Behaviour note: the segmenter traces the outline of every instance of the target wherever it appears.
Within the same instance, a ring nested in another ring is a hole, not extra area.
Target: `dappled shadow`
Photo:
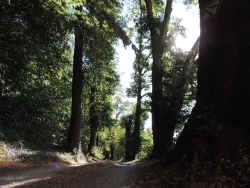
[[[0,173],[0,186],[1,188],[14,187],[19,187],[23,185],[24,186],[35,183],[36,182],[49,180],[51,177],[63,170],[74,167],[78,167],[84,165],[90,164],[92,163],[72,164],[65,164],[59,162],[55,162],[53,163],[49,163],[45,166],[34,165],[36,166],[31,165],[27,168],[12,169],[12,171],[8,171],[8,173]]]
[[[0,161],[0,187],[4,187],[8,185],[8,187],[12,187],[27,182],[34,182],[43,180],[45,178],[44,175],[49,173],[56,172],[69,167],[74,167],[80,165],[87,164],[86,160],[81,160],[81,158],[74,158],[69,154],[63,153],[65,154],[55,153],[38,152],[35,154],[25,154],[19,155],[16,161]],[[60,158],[59,155],[63,155]]]
[[[6,188],[9,187],[47,187],[83,187],[94,188],[98,187],[107,188],[119,188],[130,187],[131,182],[135,180],[135,176],[138,175],[138,169],[137,165],[132,165],[135,163],[128,163],[109,161],[102,161],[104,162],[94,163],[90,164],[90,163],[85,164],[85,166],[79,166],[65,165],[59,168],[55,165],[50,167],[34,169],[31,171],[10,177],[0,178],[0,187]]]
[[[12,169],[14,170],[10,173],[5,174],[1,174],[0,181],[0,187],[12,187],[23,184],[27,182],[32,182],[39,181],[45,178],[43,175],[45,172],[46,174],[61,169],[54,166],[50,165],[52,166],[41,167],[22,169]]]

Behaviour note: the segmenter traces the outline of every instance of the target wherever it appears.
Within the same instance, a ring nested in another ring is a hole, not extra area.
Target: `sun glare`
[[[176,47],[182,48],[181,49],[184,51],[190,51],[193,45],[196,41],[200,34],[199,21],[199,10],[198,6],[195,6],[190,9],[187,9],[187,8],[184,4],[180,2],[176,2],[175,7],[172,14],[173,17],[177,17],[181,19],[181,25],[183,25],[185,29],[186,27],[185,35],[187,36],[186,38],[181,36],[182,35],[177,36],[176,41],[175,39]]]
[[[175,41],[176,47],[180,48],[184,51],[190,50],[187,48],[189,47],[187,38],[185,38],[180,35],[178,36],[177,36]]]

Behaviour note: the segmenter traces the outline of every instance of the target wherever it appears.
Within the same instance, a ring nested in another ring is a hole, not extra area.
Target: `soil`
[[[246,188],[250,188],[250,159],[244,156],[241,161],[233,162],[222,159],[214,163],[210,162],[202,164],[202,166],[197,166],[195,176],[192,176],[192,173],[188,171],[180,171],[180,163],[175,163],[171,165],[166,165],[166,161],[162,160],[154,160],[139,162],[117,162],[108,160],[97,162],[87,162],[75,164],[55,163],[42,163],[38,162],[34,163],[28,162],[29,163],[8,162],[0,163],[0,187],[3,188],[17,187],[22,188],[29,188],[33,187],[37,188],[42,187],[67,188],[150,188],[165,188],[167,187],[176,188],[236,188],[241,187]],[[194,182],[191,182],[192,178],[196,178]]]
[[[43,164],[42,163],[40,167],[39,164],[21,163],[7,163],[1,164],[0,173],[0,187],[3,188],[17,187],[21,188],[32,187],[39,187],[76,188],[80,187],[93,188],[140,188],[140,186],[136,184],[136,180],[142,167],[141,163],[129,162],[117,162],[106,160],[101,162],[92,163],[88,162],[73,165],[56,163],[52,164]]]
[[[53,162],[51,156],[48,156],[49,160],[48,160],[40,155],[35,158],[33,156],[24,162],[10,161],[0,161],[0,188],[11,188],[9,187],[29,188],[33,187],[38,188],[42,187],[67,188],[153,188],[167,188],[165,187],[177,188],[239,188],[237,187],[250,188],[250,155],[245,154],[241,159],[234,162],[222,159],[212,162],[203,163],[197,166],[195,172],[188,170],[183,170],[182,164],[178,162],[169,165],[169,163],[164,159],[145,160],[140,162],[119,162],[107,160],[99,161],[95,159],[88,160],[89,162],[82,160],[63,160],[58,159]],[[67,155],[64,159],[68,159]]]

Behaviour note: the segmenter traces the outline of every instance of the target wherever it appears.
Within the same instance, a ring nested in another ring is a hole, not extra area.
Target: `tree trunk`
[[[72,102],[71,117],[71,121],[70,126],[68,132],[68,148],[70,152],[77,152],[80,150],[81,142],[82,116],[82,85],[83,87],[82,78],[83,73],[82,70],[82,60],[83,40],[83,36],[80,31],[77,30],[77,27],[75,30],[75,45],[73,61],[73,73],[72,94]],[[81,7],[78,8],[81,10]]]
[[[133,135],[131,135],[132,118],[132,116],[128,116],[125,120],[125,137],[126,141],[125,146],[125,155],[124,159],[127,160],[133,160],[135,159],[133,155],[133,141],[134,143],[133,138],[134,140]]]
[[[90,152],[92,148],[96,146],[96,136],[98,124],[98,118],[95,106],[95,99],[96,89],[95,87],[91,87],[90,90],[91,90],[90,93],[90,102],[89,106],[90,110],[89,108],[90,125],[90,142],[88,146],[88,152]]]
[[[134,137],[133,152],[133,156],[134,160],[136,158],[136,154],[138,154],[141,146],[141,140],[140,136],[141,128],[141,109],[142,91],[142,76],[143,78],[142,69],[143,71],[142,64],[142,34],[143,36],[142,29],[142,4],[141,0],[140,1],[140,24],[139,43],[139,53],[137,57],[138,64],[137,65],[138,83],[137,94],[136,111],[135,115],[134,132]]]
[[[90,132],[90,141],[88,145],[88,152],[91,152],[92,148],[95,147],[96,147],[96,139],[97,127],[95,126],[96,127],[91,127]]]
[[[105,157],[103,158],[105,159],[109,159],[109,150],[108,152],[105,148],[104,152],[103,152]]]
[[[154,143],[153,152],[155,154],[165,149],[165,142],[166,144],[165,135],[165,128],[163,124],[163,120],[162,107],[163,100],[162,81],[162,61],[161,56],[162,56],[156,46],[160,45],[158,40],[154,40],[155,37],[152,36],[155,34],[151,34],[153,59],[152,74],[152,106],[151,104],[152,110],[152,121],[153,139]]]
[[[212,1],[208,0],[199,0],[200,11],[201,30],[199,51],[198,70],[198,75],[197,102],[183,131],[177,142],[175,149],[175,157],[185,156],[182,158],[189,159],[188,163],[193,163],[195,158],[200,162],[206,160],[211,160],[223,158],[233,160],[237,159],[241,152],[243,139],[249,137],[250,109],[249,107],[250,103],[250,63],[250,57],[249,53],[250,43],[250,23],[248,18],[250,17],[250,3],[248,0],[236,1],[230,0],[226,1],[222,1],[221,6],[208,7],[207,10],[212,10],[214,7],[219,9],[217,18],[215,20],[201,10]],[[199,157],[194,157],[197,152]]]
[[[136,156],[136,154],[138,154],[140,149],[141,143],[140,133],[141,125],[141,78],[139,78],[138,85],[137,95],[136,112],[135,117],[134,134],[133,133],[134,137],[133,152],[133,155],[132,153],[134,160]],[[139,77],[141,77],[140,75],[139,73]]]
[[[99,147],[99,136],[96,136],[96,146]]]
[[[168,29],[170,17],[172,10],[172,0],[168,0],[166,4],[164,19],[161,26],[159,34],[159,26],[156,21],[153,15],[153,9],[151,0],[145,0],[146,4],[147,12],[148,24],[150,32],[151,40],[151,45],[153,58],[152,73],[152,106],[151,104],[152,110],[152,121],[153,139],[154,143],[153,152],[153,156],[162,155],[166,149],[166,126],[163,121],[163,105],[162,107],[163,101],[162,78],[163,73],[162,66],[162,56],[165,49],[166,44],[166,40]]]
[[[111,143],[110,147],[110,151],[111,155],[110,159],[113,160],[114,158],[114,147]]]
[[[197,68],[197,64],[195,62],[195,57],[196,57],[198,53],[199,41],[199,36],[198,38],[194,44],[185,61],[185,65],[183,69],[184,73],[184,77],[180,80],[176,87],[176,91],[172,91],[172,95],[171,97],[172,101],[166,101],[170,104],[165,111],[166,127],[166,145],[169,150],[171,150],[173,146],[173,140],[175,128],[178,120],[178,116],[180,113],[182,109],[185,98],[185,95],[187,91],[188,86],[191,81],[191,79],[195,73]]]

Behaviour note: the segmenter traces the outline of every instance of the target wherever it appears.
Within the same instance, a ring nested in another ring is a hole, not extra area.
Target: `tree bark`
[[[83,87],[82,78],[82,74],[83,76],[82,69],[82,60],[83,40],[83,35],[79,32],[76,29],[75,34],[75,45],[73,61],[73,73],[72,94],[72,104],[71,117],[71,121],[70,126],[68,132],[68,148],[70,152],[78,152],[80,148],[81,144],[81,139],[82,119],[82,85]]]
[[[110,151],[111,155],[110,159],[113,160],[114,158],[114,147],[111,143],[110,147]]]
[[[163,115],[164,117],[162,103],[163,105],[162,75],[163,77],[162,62],[162,57],[164,50],[166,47],[166,40],[168,29],[170,17],[172,10],[172,0],[167,0],[166,3],[164,18],[163,22],[161,23],[162,27],[160,29],[160,34],[158,31],[158,26],[153,15],[153,9],[151,0],[145,0],[146,4],[147,11],[148,25],[150,31],[151,41],[151,45],[153,58],[152,73],[152,111],[152,121],[153,139],[154,143],[153,152],[153,156],[162,155],[166,149],[166,136],[165,138],[166,130],[166,126],[164,123],[163,119]]]
[[[249,115],[250,111],[250,90],[249,86],[250,82],[250,58],[249,54],[250,48],[250,23],[248,18],[250,17],[250,3],[248,0],[236,1],[231,0],[222,1],[216,20],[201,10],[212,1],[208,0],[199,0],[200,11],[200,24],[201,30],[199,51],[198,70],[197,81],[198,79],[197,98],[197,102],[183,131],[177,142],[174,152],[176,157],[184,156],[183,158],[189,159],[188,163],[193,163],[195,153],[199,153],[198,161],[211,160],[223,158],[226,159],[235,160],[241,152],[242,143],[241,141],[249,137],[249,127],[250,119]]]
[[[89,111],[90,123],[90,141],[88,147],[88,152],[91,152],[91,148],[96,146],[96,136],[98,124],[98,118],[95,105],[95,101],[96,87],[92,86],[91,88],[90,86],[90,100],[89,109],[90,107]]]
[[[81,152],[80,147],[81,149],[81,140],[82,118],[82,94],[83,80],[82,76],[83,76],[82,68],[83,46],[83,36],[82,32],[80,28],[76,26],[75,29],[75,46],[73,60],[73,69],[72,90],[72,100],[71,119],[70,126],[68,132],[68,150],[71,152],[78,153],[76,152]],[[79,6],[75,9],[81,11],[83,6]],[[82,20],[80,16],[78,15],[77,14],[78,22]]]
[[[136,154],[138,154],[140,149],[141,143],[140,133],[141,125],[141,80],[139,77],[137,95],[136,112],[135,117],[134,134],[133,133],[134,137],[133,152],[133,158],[137,157],[136,156]],[[139,76],[140,78],[140,75]]]
[[[143,36],[142,29],[142,13],[141,0],[140,1],[140,17],[139,22],[140,20],[139,46],[139,53],[137,56],[137,69],[138,79],[137,98],[136,107],[135,120],[134,131],[134,135],[133,154],[133,158],[136,158],[136,154],[138,154],[141,146],[141,140],[140,136],[141,128],[141,111],[142,93],[142,76],[143,78],[142,69],[143,71],[142,64],[142,34]]]
[[[125,146],[125,155],[124,159],[127,160],[133,160],[135,159],[133,155],[133,144],[134,140],[133,135],[131,135],[132,118],[132,116],[128,116],[125,120],[125,136],[126,141]]]

